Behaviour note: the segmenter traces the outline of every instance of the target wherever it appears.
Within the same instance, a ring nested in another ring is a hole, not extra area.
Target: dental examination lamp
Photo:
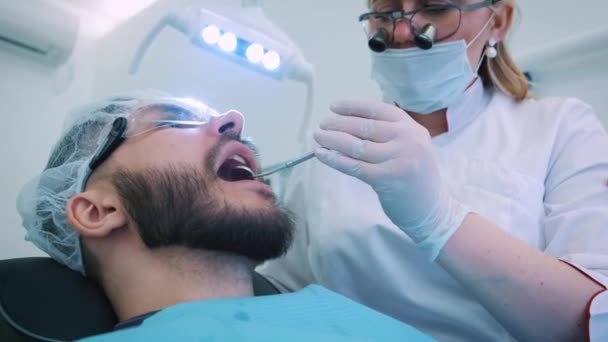
[[[243,0],[241,6],[219,7],[216,11],[198,7],[185,9],[171,13],[160,20],[147,35],[138,49],[129,69],[129,74],[135,74],[147,50],[155,39],[165,27],[170,26],[187,36],[192,44],[207,51],[224,57],[238,64],[243,67],[277,80],[292,80],[304,83],[307,89],[305,113],[299,131],[298,140],[302,143],[311,118],[313,101],[313,66],[307,62],[302,53],[284,32],[266,18],[257,1]]]
[[[436,27],[431,24],[426,24],[419,33],[416,34],[414,40],[415,43],[418,48],[425,50],[431,49],[434,43],[435,38],[437,31]],[[379,28],[369,40],[368,45],[371,50],[378,53],[384,52],[388,47],[390,37],[388,31],[384,28]]]

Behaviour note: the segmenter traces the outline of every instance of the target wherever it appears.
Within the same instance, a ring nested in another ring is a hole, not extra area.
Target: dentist
[[[316,153],[320,162],[310,162],[294,170],[287,182],[285,204],[298,214],[296,243],[284,258],[268,263],[258,270],[284,291],[294,291],[315,282],[412,325],[442,341],[536,341],[599,340],[608,336],[608,201],[608,136],[590,107],[577,99],[566,98],[533,99],[528,92],[527,80],[511,59],[504,41],[512,25],[516,5],[514,0],[467,0],[457,1],[369,0],[370,12],[360,16],[368,38],[379,38],[388,46],[384,52],[372,52],[372,75],[384,93],[384,101],[342,101],[330,106],[333,114],[323,121],[313,137],[320,146]],[[419,35],[430,31],[435,39],[430,50],[416,47]]]

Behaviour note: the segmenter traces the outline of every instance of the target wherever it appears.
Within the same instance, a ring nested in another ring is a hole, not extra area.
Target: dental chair
[[[109,302],[101,290],[90,280],[46,257],[33,257],[16,259],[0,260],[0,342],[41,341],[69,341],[111,331],[118,321]],[[255,296],[278,294],[278,290],[259,274],[254,273],[253,282]]]

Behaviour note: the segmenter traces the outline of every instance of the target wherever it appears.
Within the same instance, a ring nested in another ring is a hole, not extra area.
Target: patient
[[[234,110],[222,115],[195,100],[154,96],[116,98],[94,105],[71,117],[42,174],[22,190],[18,204],[27,232],[27,238],[59,262],[97,282],[104,291],[120,321],[113,332],[90,338],[95,341],[142,340],[198,340],[207,338],[232,341],[258,339],[273,340],[291,339],[340,341],[352,338],[368,340],[430,340],[409,327],[318,286],[310,286],[295,293],[253,298],[252,275],[257,264],[283,255],[290,246],[293,228],[290,214],[278,206],[271,188],[253,177],[259,167],[252,145],[242,138],[243,116]]]

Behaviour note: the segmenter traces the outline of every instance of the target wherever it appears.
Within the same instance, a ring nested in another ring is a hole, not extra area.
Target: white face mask
[[[434,45],[430,50],[423,50],[418,48],[398,49],[388,49],[381,53],[372,52],[372,77],[379,85],[383,93],[385,101],[396,104],[404,110],[422,114],[429,114],[441,109],[447,108],[458,100],[464,93],[467,87],[477,75],[477,71],[483,60],[483,55],[473,73],[467,54],[468,49],[486,29],[494,16],[492,16],[473,40],[468,44],[463,40]]]

